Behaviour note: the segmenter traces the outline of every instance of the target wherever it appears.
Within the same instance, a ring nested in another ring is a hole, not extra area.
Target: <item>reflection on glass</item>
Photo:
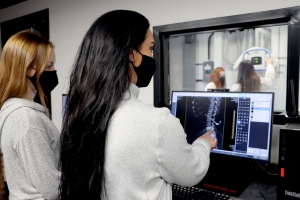
[[[238,66],[244,60],[250,60],[253,64],[256,73],[261,80],[270,78],[272,80],[267,83],[267,88],[262,82],[261,91],[275,92],[275,100],[274,109],[281,110],[285,110],[286,98],[287,46],[288,25],[276,25],[268,27],[234,30],[218,31],[207,33],[200,33],[181,35],[174,35],[170,36],[169,43],[170,53],[169,57],[170,66],[169,70],[170,74],[170,95],[172,91],[203,91],[208,83],[213,70],[218,67],[224,67],[226,74],[226,88],[230,89],[233,86],[238,83]],[[266,61],[272,58],[273,62],[271,68]]]

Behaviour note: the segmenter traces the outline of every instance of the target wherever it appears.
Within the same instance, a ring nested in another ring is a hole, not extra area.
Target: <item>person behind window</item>
[[[26,30],[17,33],[9,38],[3,49],[0,65],[0,125],[1,147],[3,154],[5,176],[8,186],[10,200],[19,199],[57,199],[60,180],[60,173],[58,169],[60,137],[59,131],[49,117],[49,113],[45,103],[44,94],[51,91],[58,83],[58,78],[54,67],[55,59],[55,55],[52,43],[41,36],[38,32]],[[34,102],[34,97],[38,92],[42,105]]]
[[[61,156],[62,178],[60,188],[60,198],[64,200],[89,199],[128,199],[132,200],[151,199],[172,199],[172,184],[191,186],[197,184],[205,175],[209,166],[209,156],[211,149],[216,146],[216,141],[210,136],[211,130],[199,138],[191,145],[187,143],[185,133],[178,119],[173,116],[167,108],[156,108],[140,101],[138,97],[141,87],[147,87],[153,75],[156,68],[152,53],[154,46],[154,41],[152,33],[149,28],[149,22],[144,16],[134,11],[122,10],[115,10],[104,14],[95,21],[85,35],[78,52],[71,74],[62,131]]]
[[[238,68],[238,72],[237,83],[231,86],[230,91],[254,92],[261,92],[266,90],[270,88],[272,85],[275,78],[275,70],[273,66],[273,59],[271,58],[267,60],[266,59],[267,65],[266,71],[265,73],[265,77],[259,77],[256,72],[253,63],[249,60],[245,60],[240,63]]]
[[[209,89],[226,88],[225,71],[225,69],[221,67],[218,67],[214,69],[208,82],[205,88],[205,92],[206,91]]]

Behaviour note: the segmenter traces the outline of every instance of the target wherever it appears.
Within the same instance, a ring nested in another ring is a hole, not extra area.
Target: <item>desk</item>
[[[231,196],[230,200],[264,200],[263,195],[264,196],[266,200],[276,200],[277,198],[277,185],[253,182],[248,185],[248,186],[239,197],[237,197]],[[173,196],[173,200],[190,200],[190,198],[186,198],[175,196]],[[263,196],[261,195],[262,192]]]
[[[238,198],[237,200],[239,199],[244,200],[264,200],[260,192],[261,191],[264,196],[267,200],[276,200],[277,198],[277,185],[269,184],[257,183],[253,182],[248,185],[248,186]],[[234,197],[233,199],[235,199]]]
[[[277,176],[268,174],[267,172],[260,167],[257,166],[259,165],[254,165],[252,169],[253,171],[253,180],[246,188],[241,194],[239,197],[237,197],[231,196],[231,200],[264,200],[263,196],[264,196],[266,200],[276,200],[277,198]],[[277,170],[277,166],[272,165],[268,168],[268,172],[270,170],[274,174]],[[174,195],[172,200],[186,200],[186,198],[182,198]]]

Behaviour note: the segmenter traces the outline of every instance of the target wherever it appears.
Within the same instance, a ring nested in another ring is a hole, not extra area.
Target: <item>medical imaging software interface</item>
[[[270,147],[273,107],[274,97],[274,93],[243,93],[215,92],[173,92],[172,97],[171,111],[173,115],[179,119],[187,135],[187,140],[190,145],[194,140],[211,129],[215,130],[211,135],[218,140],[217,146],[212,152],[217,153],[268,161],[270,154]]]

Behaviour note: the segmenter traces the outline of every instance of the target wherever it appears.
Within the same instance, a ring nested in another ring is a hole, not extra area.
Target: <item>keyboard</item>
[[[208,190],[195,187],[184,187],[174,184],[172,187],[173,200],[232,200],[237,199],[232,197],[231,196],[226,194]]]

